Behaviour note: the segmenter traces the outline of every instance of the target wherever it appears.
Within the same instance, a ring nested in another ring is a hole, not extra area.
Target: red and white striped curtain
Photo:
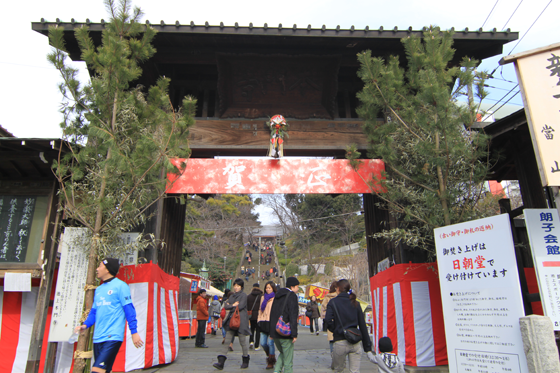
[[[127,371],[146,368],[157,365],[170,363],[177,358],[179,348],[178,315],[177,302],[178,304],[179,278],[166,274],[156,264],[149,263],[144,265],[122,267],[117,277],[129,284],[133,303],[136,310],[138,323],[138,332],[144,342],[144,347],[138,349],[133,345],[128,325],[125,330],[125,339],[120,349],[113,367],[113,371]]]
[[[31,292],[3,292],[3,286],[0,287],[0,372],[13,373],[25,372],[29,350],[37,300],[38,287],[33,286]]]
[[[420,264],[403,264],[395,265],[370,278],[370,283],[372,295],[373,321],[373,341],[376,352],[379,338],[387,336],[392,340],[394,351],[406,365],[424,367],[448,364],[440,289],[438,279],[436,263],[424,263]]]

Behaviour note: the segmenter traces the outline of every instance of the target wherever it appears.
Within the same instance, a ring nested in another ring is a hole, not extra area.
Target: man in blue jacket
[[[105,258],[96,269],[97,277],[104,282],[96,288],[93,305],[84,324],[75,328],[75,333],[88,328],[95,324],[93,339],[94,347],[94,363],[91,372],[110,373],[117,354],[124,339],[125,318],[128,322],[133,343],[136,348],[143,347],[143,342],[137,331],[137,325],[136,312],[132,302],[129,285],[115,277],[119,269],[119,260],[112,258]]]

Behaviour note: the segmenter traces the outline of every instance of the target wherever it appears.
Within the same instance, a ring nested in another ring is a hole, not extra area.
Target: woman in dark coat
[[[306,306],[306,311],[311,313],[310,322],[310,331],[312,335],[314,332],[314,330],[313,326],[315,325],[315,329],[316,335],[319,335],[318,322],[318,318],[320,317],[319,308],[316,297],[312,296],[310,301]]]
[[[226,340],[231,340],[234,336],[238,336],[239,341],[242,348],[242,358],[243,362],[240,369],[248,368],[249,364],[248,343],[247,338],[250,334],[249,321],[247,310],[247,295],[243,291],[244,283],[242,279],[238,278],[233,282],[233,291],[224,303],[224,307],[228,313],[227,314],[222,326],[226,329]],[[226,360],[229,347],[224,344],[221,355],[218,355],[218,362],[212,365],[217,369],[222,370]],[[237,307],[239,309],[240,319],[240,326],[238,330],[230,330],[229,323]]]
[[[360,372],[360,363],[363,345],[363,351],[368,352],[372,351],[372,343],[367,328],[364,315],[355,294],[351,293],[349,280],[343,279],[338,282],[339,295],[332,299],[327,306],[325,321],[328,329],[333,333],[333,369],[337,372],[343,372],[345,368],[346,358],[348,355],[349,367],[350,372],[355,373]],[[352,344],[344,337],[344,330],[353,327],[358,327],[362,337],[361,343]]]

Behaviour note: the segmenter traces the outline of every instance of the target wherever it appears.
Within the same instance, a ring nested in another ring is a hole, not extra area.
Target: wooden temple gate
[[[180,24],[167,24],[163,22],[152,25],[158,32],[153,42],[158,53],[142,66],[143,74],[137,83],[149,88],[161,75],[171,79],[170,94],[173,104],[177,109],[185,95],[194,96],[198,101],[195,126],[190,130],[189,146],[192,151],[190,163],[210,161],[215,157],[229,157],[266,156],[271,132],[265,123],[272,115],[281,114],[289,121],[289,138],[285,140],[284,153],[286,157],[331,157],[331,164],[344,161],[347,146],[355,143],[365,159],[368,146],[356,109],[359,104],[355,94],[364,86],[357,75],[359,65],[355,54],[370,49],[373,56],[388,57],[395,54],[404,62],[404,51],[400,40],[411,35],[422,36],[422,31],[390,29],[334,29],[306,27],[269,27],[239,26]],[[155,216],[144,229],[166,243],[165,247],[148,249],[144,254],[147,260],[158,264],[166,273],[179,276],[186,208],[170,195],[152,207]],[[518,37],[517,33],[491,31],[487,32],[463,30],[454,34],[456,54],[451,64],[458,64],[464,55],[480,60],[502,53],[502,46]],[[425,262],[425,254],[402,247],[368,238],[367,249],[370,277],[377,273],[377,263],[388,256],[396,263]],[[49,22],[43,21],[32,23],[32,29],[47,36],[49,25],[64,28],[67,51],[73,60],[80,61],[81,55],[73,30],[86,25],[94,42],[99,46],[104,23]],[[364,190],[364,203],[367,237],[384,228],[396,226],[397,222],[387,212],[376,207],[377,197]],[[243,191],[232,188],[233,193],[255,193],[257,189]],[[340,194],[339,188],[315,192]],[[341,175],[353,175],[354,171],[346,170]],[[223,170],[224,165],[214,166],[214,170]],[[178,189],[174,193],[188,193]],[[292,162],[288,158],[279,162]],[[306,192],[300,189],[291,192]]]
[[[280,114],[287,118],[289,125],[289,137],[284,144],[285,155],[291,157],[311,156],[343,159],[347,145],[355,144],[365,159],[368,145],[355,109],[359,104],[355,94],[364,86],[356,74],[359,67],[356,54],[364,50],[371,50],[373,56],[388,57],[395,54],[405,61],[401,39],[413,35],[422,37],[422,31],[390,29],[349,29],[318,27],[269,27],[239,26],[180,24],[167,24],[163,22],[152,25],[158,32],[153,42],[158,53],[143,65],[143,74],[138,83],[147,87],[155,83],[158,77],[165,76],[171,79],[170,96],[175,107],[179,107],[183,97],[190,94],[198,99],[196,124],[191,130],[189,146],[192,150],[192,158],[213,158],[217,156],[266,156],[270,133],[264,122],[273,115]],[[157,263],[168,273],[179,274],[184,210],[173,198],[166,198],[155,207],[159,211],[147,229],[166,242],[165,250],[154,249],[146,253],[147,259]],[[503,45],[517,38],[517,32],[457,31],[454,36],[456,52],[452,64],[457,64],[465,55],[480,60],[502,53]],[[390,256],[398,263],[411,261],[420,262],[425,260],[423,254],[409,251],[397,246],[368,239],[369,276],[375,274],[377,262]],[[367,235],[380,230],[384,226],[394,224],[386,211],[380,211],[375,206],[375,196],[364,194]],[[57,26],[65,29],[65,39],[70,58],[80,61],[80,52],[72,30],[83,24],[58,22]],[[94,43],[100,43],[104,23],[87,23]],[[34,30],[46,35],[51,22],[36,22],[31,25]]]

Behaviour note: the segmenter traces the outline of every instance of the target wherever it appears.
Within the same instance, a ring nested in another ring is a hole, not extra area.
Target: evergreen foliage
[[[218,286],[228,280],[237,269],[241,258],[245,252],[244,248],[243,235],[249,236],[253,233],[249,227],[257,228],[259,224],[257,220],[258,216],[252,212],[254,205],[248,195],[216,195],[205,200],[197,196],[187,198],[187,211],[184,236],[183,255],[183,260],[197,270],[201,267],[204,260],[209,271],[209,278]],[[224,268],[224,257],[227,257],[225,270]],[[257,258],[253,256],[256,264]]]
[[[101,45],[96,46],[91,38],[87,27],[76,28],[75,35],[91,76],[90,83],[82,84],[78,79],[78,71],[67,63],[63,29],[56,26],[49,28],[49,41],[54,48],[47,58],[58,70],[63,80],[59,87],[63,97],[61,109],[64,119],[61,124],[64,139],[72,151],[59,157],[53,166],[55,174],[60,183],[59,193],[66,216],[88,230],[90,239],[87,284],[93,286],[98,260],[108,254],[114,255],[126,248],[118,237],[120,233],[138,229],[150,216],[145,212],[153,203],[164,196],[167,186],[166,173],[182,172],[170,162],[171,157],[187,158],[190,153],[187,144],[188,129],[194,122],[196,101],[189,97],[184,98],[182,109],[172,107],[168,94],[169,79],[158,79],[157,85],[147,88],[134,85],[142,72],[140,65],[155,54],[155,49],[151,43],[157,31],[139,23],[142,13],[139,8],[132,8],[128,0],[105,0],[110,19],[102,33]],[[151,240],[142,236],[134,246],[142,250]],[[94,290],[87,290],[85,302],[88,309],[92,303]],[[81,336],[77,350],[85,350],[85,340]],[[83,361],[78,361],[74,371],[83,369]]]
[[[375,236],[404,242],[412,247],[417,247],[434,252],[433,229],[439,227],[484,217],[495,213],[494,209],[481,209],[478,203],[484,196],[483,184],[489,168],[487,149],[488,138],[483,133],[471,130],[471,125],[475,122],[479,104],[486,94],[483,89],[485,74],[475,70],[478,62],[464,57],[459,66],[451,66],[454,54],[452,32],[442,32],[437,28],[431,27],[425,30],[423,39],[411,36],[402,40],[407,58],[405,70],[397,57],[391,57],[386,61],[372,56],[370,51],[360,52],[358,56],[360,67],[358,74],[364,83],[364,89],[357,94],[361,104],[357,112],[365,121],[364,129],[371,145],[369,153],[370,158],[380,158],[385,162],[386,172],[380,181],[386,192],[377,194],[384,202],[383,206],[398,216],[402,224],[397,228],[380,233]],[[472,99],[465,105],[458,104],[458,98],[474,83],[478,105]],[[353,149],[349,149],[347,156],[356,165],[359,154]]]

